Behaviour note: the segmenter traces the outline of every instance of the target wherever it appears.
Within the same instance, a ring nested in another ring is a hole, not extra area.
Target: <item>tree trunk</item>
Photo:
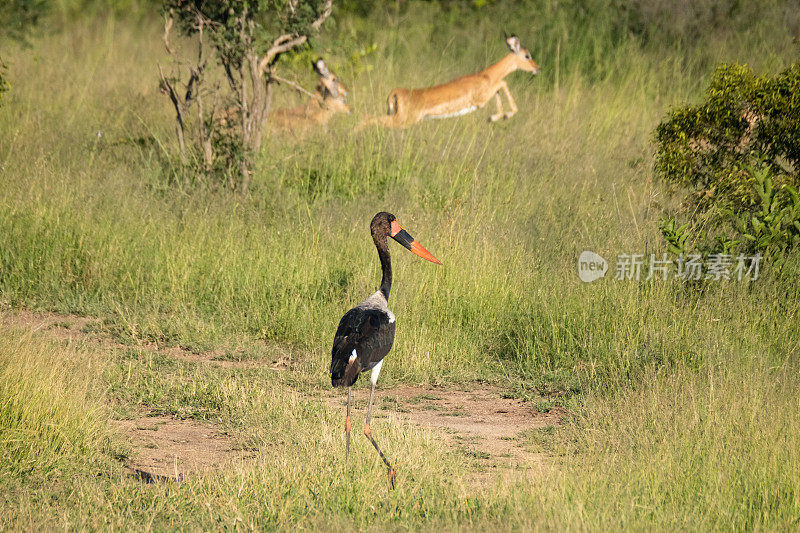
[[[249,168],[247,157],[243,156],[240,161],[240,165],[241,183],[240,192],[242,196],[246,196],[249,191],[251,172]]]

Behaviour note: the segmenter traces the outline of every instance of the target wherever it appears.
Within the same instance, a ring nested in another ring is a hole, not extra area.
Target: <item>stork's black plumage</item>
[[[395,332],[394,316],[383,309],[368,306],[378,296],[382,299],[382,293],[376,293],[373,297],[347,312],[340,321],[334,340],[330,372],[333,386],[351,386],[357,379],[360,372],[370,370],[380,363],[389,352],[393,344]],[[348,372],[348,364],[354,353],[356,357]]]
[[[388,245],[389,236],[419,256],[435,263],[441,264],[436,258],[416,241],[401,227],[392,214],[383,211],[375,215],[370,226],[371,234],[378,253],[382,269],[382,277],[380,289],[371,296],[347,312],[340,321],[334,338],[330,370],[332,385],[336,387],[348,387],[346,430],[347,454],[349,454],[350,416],[350,387],[354,384],[361,372],[371,370],[371,391],[366,423],[364,432],[378,452],[389,470],[390,483],[394,486],[394,471],[371,435],[370,428],[371,413],[374,390],[384,357],[388,354],[393,344],[395,333],[395,317],[388,307],[388,300],[392,282],[391,260]]]

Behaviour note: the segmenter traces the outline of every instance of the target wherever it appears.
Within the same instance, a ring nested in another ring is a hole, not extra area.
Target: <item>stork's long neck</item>
[[[387,236],[375,238],[375,243],[381,263],[382,275],[380,290],[388,302],[389,295],[392,283],[392,272],[390,254],[387,241]]]

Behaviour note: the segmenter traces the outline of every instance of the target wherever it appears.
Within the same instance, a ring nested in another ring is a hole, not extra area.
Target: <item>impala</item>
[[[454,117],[463,115],[485,106],[494,95],[496,99],[497,113],[490,115],[490,122],[512,117],[518,110],[504,78],[516,70],[521,70],[537,74],[540,67],[533,61],[529,51],[521,47],[519,40],[515,35],[506,38],[510,53],[497,63],[477,73],[461,77],[444,84],[422,89],[410,89],[398,88],[391,91],[388,100],[388,115],[367,119],[359,125],[358,130],[370,124],[380,124],[388,127],[405,128],[424,119],[434,119]],[[508,112],[504,112],[500,94],[501,90],[504,94],[510,108]]]
[[[305,105],[293,108],[278,109],[269,114],[269,120],[281,129],[294,131],[301,130],[306,130],[314,126],[324,126],[335,113],[352,113],[346,101],[347,91],[336,75],[330,72],[326,63],[322,58],[314,62],[314,68],[319,76],[320,81],[316,91],[313,96]]]
[[[324,126],[335,113],[352,113],[346,101],[347,91],[336,75],[330,72],[326,63],[323,59],[318,59],[313,66],[319,77],[319,83],[314,94],[287,80],[280,80],[293,86],[298,90],[310,95],[309,101],[305,105],[293,108],[276,109],[268,115],[268,121],[283,130],[306,130],[313,126]],[[240,119],[240,110],[232,106],[218,114],[216,121],[221,127],[234,127]]]

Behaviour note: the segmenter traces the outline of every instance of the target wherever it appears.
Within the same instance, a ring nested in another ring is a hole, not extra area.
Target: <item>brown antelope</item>
[[[319,59],[312,65],[319,76],[319,83],[315,91],[305,105],[292,108],[277,109],[268,114],[267,121],[280,130],[295,132],[303,132],[314,126],[324,126],[335,113],[352,113],[346,101],[347,91],[336,75],[330,72],[326,63],[323,59]],[[240,110],[232,107],[220,112],[216,119],[217,123],[223,127],[235,127],[240,119]]]
[[[293,108],[278,109],[269,114],[268,120],[281,130],[298,131],[304,131],[314,126],[325,126],[332,116],[337,113],[351,113],[351,109],[346,101],[347,91],[336,75],[330,72],[326,63],[322,58],[314,62],[314,68],[320,78],[320,82],[314,95],[305,105]]]
[[[398,88],[391,91],[388,100],[388,115],[367,119],[359,125],[358,130],[370,124],[380,124],[388,127],[405,128],[422,120],[454,117],[463,115],[485,106],[493,96],[496,98],[497,112],[489,117],[490,122],[512,117],[518,110],[504,78],[516,70],[522,70],[536,74],[540,67],[533,61],[529,51],[521,47],[519,39],[513,35],[505,39],[511,52],[497,63],[477,73],[461,77],[444,84],[422,89],[410,89]],[[509,112],[504,112],[499,92],[504,93],[510,108]]]

